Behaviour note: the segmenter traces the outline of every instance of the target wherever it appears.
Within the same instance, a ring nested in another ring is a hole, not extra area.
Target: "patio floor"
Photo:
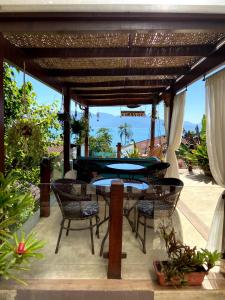
[[[106,230],[106,224],[100,227],[100,239],[95,238],[95,255],[91,254],[90,236],[88,230],[80,232],[70,232],[68,237],[65,236],[65,230],[62,237],[58,254],[54,254],[61,216],[57,203],[55,202],[51,208],[51,216],[48,218],[42,218],[34,229],[40,238],[46,240],[47,243],[44,249],[45,259],[34,263],[31,271],[23,274],[23,278],[28,279],[105,279],[107,272],[107,260],[99,256],[101,240]],[[190,174],[185,170],[180,170],[181,177],[185,185],[180,198],[178,208],[173,215],[173,224],[180,238],[183,238],[184,242],[193,246],[195,245],[200,248],[205,248],[207,235],[219,194],[221,193],[222,189],[210,181],[211,179],[204,176],[198,170],[194,170],[194,174]],[[142,253],[139,241],[135,237],[126,219],[124,217],[123,242],[123,251],[127,251],[127,259],[123,259],[122,264],[122,279],[148,279],[153,276],[152,260],[156,259],[161,259],[165,257],[165,249],[158,233],[152,229],[148,229],[147,234],[147,255]],[[100,210],[103,214],[104,208],[104,202],[100,200]],[[107,250],[107,242],[105,248]]]

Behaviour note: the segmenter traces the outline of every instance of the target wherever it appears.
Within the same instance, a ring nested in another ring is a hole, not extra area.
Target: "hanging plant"
[[[9,129],[8,127],[7,136],[7,144],[11,146],[7,148],[8,153],[7,154],[19,160],[19,158],[23,158],[27,157],[33,164],[39,164],[40,160],[46,153],[45,144],[43,138],[43,133],[41,124],[34,120],[27,118],[22,118],[15,121]]]
[[[59,121],[59,122],[70,121],[70,117],[69,113],[62,112],[58,112],[57,116]]]
[[[83,128],[83,124],[82,120],[76,120],[74,116],[71,123],[71,129],[72,133],[76,134],[80,134],[82,132]]]

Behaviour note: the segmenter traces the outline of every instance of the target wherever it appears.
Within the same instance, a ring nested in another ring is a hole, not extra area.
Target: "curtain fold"
[[[175,96],[173,106],[173,110],[171,124],[170,133],[167,152],[166,157],[166,161],[170,163],[170,166],[167,171],[166,176],[166,177],[170,177],[179,178],[178,164],[175,152],[179,147],[180,146],[183,130],[184,109],[185,105],[186,92],[185,91]]]
[[[212,76],[206,80],[206,86],[205,84],[206,92],[206,134],[207,148],[209,160],[210,169],[215,180],[220,186],[225,187],[225,103],[225,70],[223,70],[218,73]],[[224,199],[223,194],[219,197],[210,229],[210,230],[206,247],[212,251],[216,250],[221,251],[222,249],[222,236],[223,232],[224,212]]]

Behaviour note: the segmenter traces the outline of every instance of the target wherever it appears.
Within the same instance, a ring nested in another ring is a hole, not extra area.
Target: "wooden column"
[[[4,95],[3,86],[4,70],[3,66],[4,60],[4,51],[2,39],[3,39],[1,35],[0,36],[0,172],[4,173],[5,171],[5,162],[4,164],[5,158],[4,139]]]
[[[68,171],[70,170],[70,123],[69,119],[70,111],[70,89],[67,87],[64,94],[64,113],[65,113],[67,117],[64,121],[64,174]]]
[[[172,118],[173,110],[173,106],[175,94],[174,90],[173,92],[172,90],[169,104],[169,113],[168,128],[168,139],[167,143],[169,146],[169,140],[171,128]]]
[[[89,157],[89,131],[87,131],[85,135],[85,157]],[[89,108],[87,105],[85,108],[85,113],[84,111],[85,115],[85,119],[87,120],[88,126],[89,128]]]
[[[156,105],[154,102],[152,105],[151,121],[151,131],[150,146],[150,152],[153,148],[154,150],[155,142],[155,127],[156,111]]]
[[[121,181],[117,181],[112,183],[111,188],[110,198],[109,215],[109,250],[108,273],[107,275],[108,279],[121,279],[121,270],[122,248],[122,241],[123,219],[123,198],[124,186]]]
[[[119,143],[118,142],[116,146],[117,148],[117,158],[121,158],[121,150],[122,146],[120,142]]]
[[[51,162],[50,158],[43,158],[40,165],[40,216],[42,217],[46,217],[50,216],[50,189],[51,169]]]

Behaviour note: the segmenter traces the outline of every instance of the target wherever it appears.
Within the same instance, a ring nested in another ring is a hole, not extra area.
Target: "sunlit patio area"
[[[0,280],[0,297],[7,295],[6,300],[84,299],[101,300],[139,299],[144,300],[196,299],[221,300],[225,295],[225,279],[222,265],[225,261],[225,158],[224,119],[225,71],[224,67],[225,49],[225,13],[198,13],[108,12],[79,11],[73,12],[20,12],[12,13],[2,11],[0,15],[0,199],[0,273],[4,279]],[[119,106],[121,118],[135,117],[135,128],[139,128],[140,117],[145,117],[147,140],[142,140],[137,131],[138,143],[129,136],[129,125],[125,122],[114,128],[114,144],[107,128],[100,128],[91,136],[91,109],[99,110],[96,115],[98,125],[101,107],[111,108]],[[193,132],[184,130],[184,117],[188,86],[199,79],[203,79],[205,92],[204,100],[206,113]],[[33,77],[56,91],[61,96],[61,107],[38,102],[26,75]],[[17,69],[22,71],[22,85],[18,88],[15,73]],[[163,109],[163,120],[159,118],[158,107]],[[161,124],[163,134],[157,133],[156,126]],[[28,271],[23,267],[31,260]]]

